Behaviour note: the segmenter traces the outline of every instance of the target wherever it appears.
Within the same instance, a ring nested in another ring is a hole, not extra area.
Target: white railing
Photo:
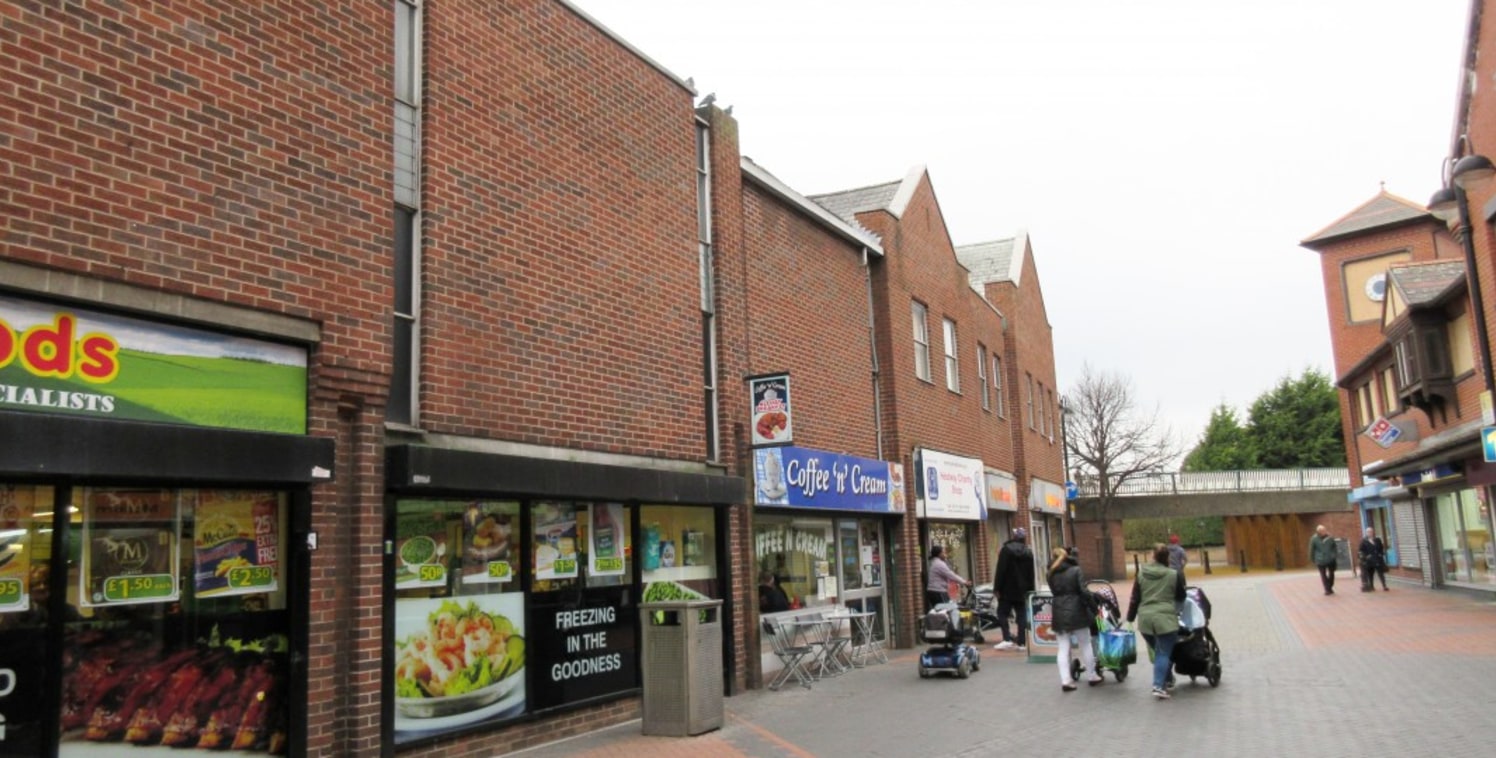
[[[1313,469],[1228,471],[1218,472],[1160,472],[1138,475],[1127,480],[1112,494],[1125,496],[1303,490],[1336,489],[1350,489],[1349,471],[1345,468],[1311,468]],[[1082,477],[1077,483],[1079,497],[1095,497],[1099,495],[1099,484],[1093,477]]]

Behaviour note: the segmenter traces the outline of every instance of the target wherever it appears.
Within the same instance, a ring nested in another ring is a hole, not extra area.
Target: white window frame
[[[1006,418],[1006,409],[1003,384],[1003,368],[1001,356],[994,352],[992,356],[992,381],[994,393],[996,414],[1002,418]]]
[[[949,391],[960,394],[959,362],[958,357],[957,330],[955,321],[945,317],[943,321],[943,333],[945,360],[946,384]]]
[[[931,381],[930,360],[930,350],[927,319],[929,311],[925,305],[917,301],[912,301],[912,311],[915,371],[916,377],[927,382]]]
[[[1031,373],[1026,372],[1025,397],[1026,419],[1028,428],[1035,429],[1034,385],[1034,381]]]
[[[987,383],[986,371],[987,357],[987,352],[984,344],[978,343],[977,350],[977,359],[976,363],[978,380],[981,391],[981,406],[984,411],[991,411],[991,406],[990,397],[991,389]]]

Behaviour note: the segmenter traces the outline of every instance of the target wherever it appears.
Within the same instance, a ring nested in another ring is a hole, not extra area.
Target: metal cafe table
[[[850,620],[852,627],[842,646],[844,658],[850,667],[864,667],[871,662],[887,663],[887,658],[882,645],[882,641],[876,638],[874,631],[876,613],[868,611],[855,611],[848,609],[836,613],[828,614],[825,618],[837,620]]]

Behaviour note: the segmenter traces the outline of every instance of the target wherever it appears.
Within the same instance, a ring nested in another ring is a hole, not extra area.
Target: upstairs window
[[[944,319],[943,324],[946,382],[948,390],[959,393],[960,389],[956,325],[951,319]]]
[[[927,319],[927,309],[923,304],[916,301],[912,303],[912,321],[914,348],[915,371],[918,378],[925,381],[930,381],[930,352]]]
[[[1004,393],[1003,368],[1001,357],[994,353],[992,360],[992,370],[991,374],[996,413],[1000,417],[1006,417]]]
[[[987,355],[985,346],[979,343],[977,351],[978,354],[976,364],[978,381],[981,388],[981,406],[983,410],[990,410],[990,388],[987,383],[986,378],[986,371]]]

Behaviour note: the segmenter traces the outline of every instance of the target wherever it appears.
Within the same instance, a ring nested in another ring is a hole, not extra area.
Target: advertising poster
[[[790,403],[789,375],[785,374],[749,379],[752,408],[752,445],[774,445],[793,442],[792,413]]]
[[[83,605],[98,606],[172,602],[180,598],[180,524],[178,504],[172,492],[165,490],[95,490],[85,502],[80,596]]]
[[[583,596],[578,602],[531,608],[533,650],[531,660],[535,666],[535,689],[530,698],[531,709],[542,709],[586,700],[637,687],[638,668],[635,623],[640,611],[636,606],[625,604],[619,592],[609,592],[602,595]]]
[[[198,597],[217,597],[268,592],[278,588],[279,545],[281,545],[279,496],[271,492],[204,490],[199,496],[196,512],[193,546],[194,562],[194,586]]]
[[[515,592],[451,598],[397,598],[395,602],[394,664],[395,698],[394,726],[396,743],[431,737],[479,723],[507,720],[525,712],[527,699],[525,669],[527,640],[524,624],[524,594]]]
[[[29,536],[32,526],[32,518],[35,511],[33,499],[34,489],[11,486],[0,486],[0,613],[26,611],[29,607],[31,553]]]
[[[589,573],[593,576],[618,576],[624,574],[624,535],[628,527],[624,519],[624,510],[621,504],[608,503],[590,505],[589,552]]]
[[[462,584],[501,584],[514,580],[515,541],[518,524],[518,504],[513,502],[493,503],[475,501],[468,504],[463,516]]]
[[[576,539],[577,535],[577,510],[575,505],[560,503],[537,503],[533,511],[534,547],[534,577],[539,580],[574,578],[579,575]]]
[[[0,354],[0,408],[7,410],[297,434],[306,434],[307,353],[304,348],[77,308],[66,308],[0,294],[0,348],[10,348]]]
[[[889,463],[889,512],[896,513],[906,513],[906,492],[903,463]]]
[[[1058,637],[1052,626],[1053,615],[1052,610],[1053,595],[1047,591],[1028,593],[1028,611],[1029,635],[1028,656],[1029,662],[1054,662],[1058,655]]]
[[[980,460],[956,456],[921,448],[918,453],[920,471],[919,482],[923,487],[919,501],[921,509],[920,517],[951,520],[985,520],[987,516],[985,496],[986,482],[983,464]]]
[[[445,503],[406,503],[397,518],[395,552],[396,561],[394,585],[397,590],[428,587],[445,587],[448,579],[448,546],[449,530]]]

